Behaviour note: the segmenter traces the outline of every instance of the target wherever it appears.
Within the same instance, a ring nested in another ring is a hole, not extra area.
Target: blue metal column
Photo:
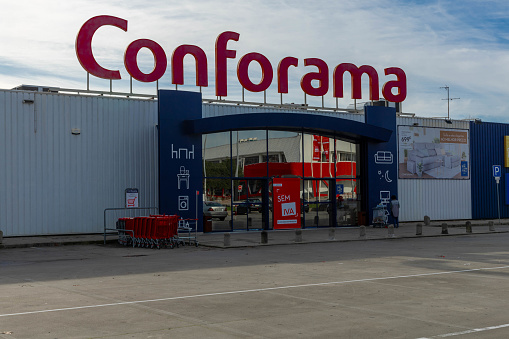
[[[201,134],[192,134],[186,127],[184,120],[202,119],[202,100],[201,93],[181,91],[160,90],[158,98],[159,110],[159,205],[160,213],[169,214],[176,214],[185,219],[193,219],[198,216],[197,226],[200,233],[203,229],[202,216],[202,207],[203,203],[202,196],[203,182],[202,159],[202,141]]]
[[[375,143],[371,141],[367,141],[365,149],[364,160],[361,165],[366,167],[363,173],[365,174],[361,185],[365,185],[363,192],[368,193],[366,211],[369,214],[368,219],[371,225],[373,216],[372,209],[381,202],[388,204],[392,194],[397,196],[398,188],[397,184],[398,180],[397,132],[396,131],[396,108],[375,106],[365,106],[365,123],[393,131],[388,142]]]

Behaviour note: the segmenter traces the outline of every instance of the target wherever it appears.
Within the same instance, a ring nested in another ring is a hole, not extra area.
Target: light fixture
[[[450,119],[445,119],[444,121],[448,124],[452,124],[452,120]]]
[[[413,126],[417,126],[420,124],[418,122],[414,122],[413,125]]]
[[[477,124],[481,124],[482,122],[482,120],[477,118],[475,120],[474,118],[474,123]]]
[[[81,130],[78,128],[75,128],[71,129],[72,136],[73,135],[79,135],[81,134]]]
[[[33,104],[34,102],[34,100],[28,99],[23,99],[23,103],[28,104]]]

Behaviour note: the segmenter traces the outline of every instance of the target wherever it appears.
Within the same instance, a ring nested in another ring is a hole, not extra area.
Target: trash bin
[[[207,216],[204,216],[203,219],[203,232],[212,232],[212,218]]]

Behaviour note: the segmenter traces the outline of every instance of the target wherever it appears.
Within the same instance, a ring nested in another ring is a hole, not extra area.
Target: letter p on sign
[[[493,176],[496,178],[500,178],[501,176],[501,165],[493,165]]]

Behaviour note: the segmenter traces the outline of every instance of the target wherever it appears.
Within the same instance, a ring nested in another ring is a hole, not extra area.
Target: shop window
[[[256,164],[260,162],[259,160],[259,156],[249,156],[244,158],[244,165],[247,165]]]
[[[268,158],[268,162],[267,160],[267,156],[262,156],[262,162],[267,162],[276,163],[283,162],[281,161],[280,160],[280,155],[278,154],[269,154]]]
[[[355,161],[355,157],[356,158],[354,153],[346,152],[344,152],[338,151],[338,161]]]

